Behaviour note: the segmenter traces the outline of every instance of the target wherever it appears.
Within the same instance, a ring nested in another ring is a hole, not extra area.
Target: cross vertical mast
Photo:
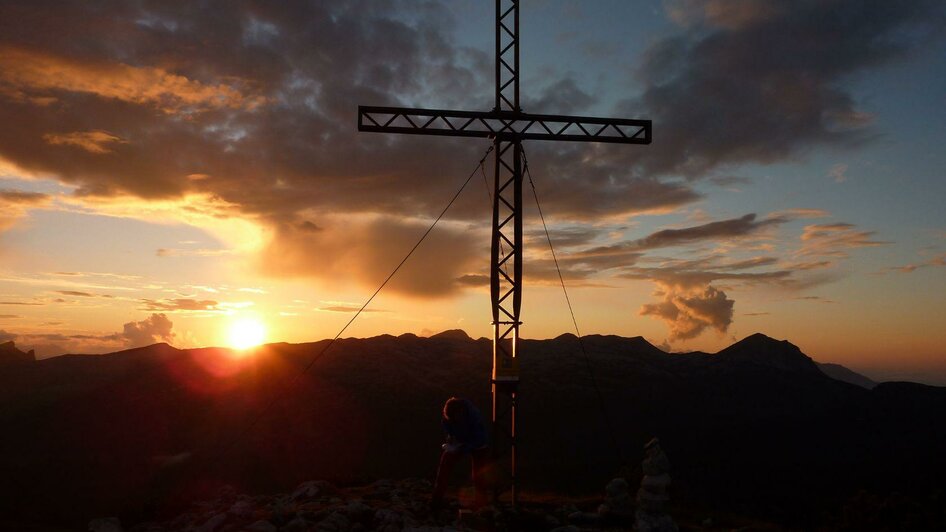
[[[489,112],[393,107],[359,106],[358,131],[445,136],[486,138],[492,139],[495,155],[490,271],[490,290],[493,332],[493,366],[490,380],[492,393],[492,445],[496,468],[500,473],[495,486],[496,500],[509,487],[512,505],[517,503],[516,409],[519,378],[518,349],[522,287],[522,202],[523,140],[568,141],[631,144],[651,144],[651,122],[646,120],[535,114],[525,113],[520,109],[519,36],[519,0],[496,0],[495,71],[495,107]]]
[[[517,504],[516,451],[516,419],[518,384],[518,348],[522,283],[522,185],[521,140],[518,136],[499,133],[494,138],[494,182],[490,277],[493,330],[493,365],[491,379],[492,413],[492,442],[493,466],[497,473],[494,497],[498,499],[502,486],[509,486],[512,505]],[[507,113],[514,115],[521,112],[519,102],[519,0],[496,0],[495,55],[495,111],[499,114]]]

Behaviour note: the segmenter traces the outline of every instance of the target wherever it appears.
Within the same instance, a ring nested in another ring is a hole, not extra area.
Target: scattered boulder
[[[247,532],[276,532],[278,531],[277,527],[273,524],[267,521],[263,520],[259,520],[247,526],[243,529]]]
[[[429,507],[432,485],[428,480],[406,479],[397,481],[382,480],[363,487],[340,488],[324,481],[306,481],[288,494],[249,496],[229,487],[220,490],[214,500],[194,502],[193,510],[162,523],[143,523],[131,528],[129,532],[169,532],[178,530],[196,532],[367,532],[438,531],[465,532],[477,530],[547,530],[562,532],[626,529],[630,527],[630,519],[622,523],[616,518],[629,514],[631,506],[628,484],[624,479],[613,479],[606,487],[605,500],[597,512],[583,512],[571,504],[560,506],[549,505],[543,509],[512,509],[489,506],[473,511],[462,511],[456,500],[448,500],[440,512],[433,512]],[[123,532],[118,519],[93,521],[88,529],[93,532]],[[646,530],[677,530],[666,528],[650,528]]]
[[[301,501],[308,501],[323,497],[330,497],[335,496],[338,492],[337,488],[327,481],[320,480],[303,482],[293,492],[291,496],[292,501],[298,502]]]
[[[624,478],[615,478],[608,483],[605,489],[605,501],[598,507],[598,513],[603,519],[613,521],[625,521],[633,515],[634,509],[629,485]]]
[[[120,520],[116,517],[108,517],[106,518],[98,518],[91,520],[88,526],[88,532],[124,532]],[[8,343],[12,346],[12,342],[8,342]]]

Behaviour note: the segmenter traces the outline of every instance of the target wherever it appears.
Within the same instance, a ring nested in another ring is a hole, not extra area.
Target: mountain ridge
[[[0,422],[9,436],[0,441],[0,475],[15,482],[0,489],[0,514],[44,515],[48,521],[83,526],[90,516],[127,513],[132,523],[153,514],[180,510],[209,487],[227,483],[249,492],[275,492],[309,478],[323,478],[346,485],[380,478],[432,477],[441,438],[438,412],[444,400],[453,395],[466,396],[488,413],[492,342],[454,333],[433,337],[410,335],[339,339],[325,352],[330,340],[300,344],[274,343],[237,356],[227,348],[176,349],[164,343],[101,356],[68,355],[0,369]],[[594,375],[590,375],[576,336],[564,335],[548,340],[521,340],[520,471],[524,489],[574,493],[597,492],[622,464],[639,464],[644,443],[657,434],[674,466],[674,495],[690,503],[757,513],[804,528],[797,520],[839,504],[858,489],[900,485],[922,490],[946,477],[946,462],[941,455],[946,438],[938,420],[946,415],[946,389],[890,382],[869,390],[829,378],[793,344],[758,335],[714,354],[667,354],[640,337],[588,335],[582,341]],[[53,489],[70,504],[51,508],[43,495]],[[181,462],[162,458],[189,455]]]

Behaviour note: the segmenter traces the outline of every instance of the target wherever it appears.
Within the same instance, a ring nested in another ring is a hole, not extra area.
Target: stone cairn
[[[666,455],[660,447],[658,438],[653,438],[644,447],[644,459],[642,463],[643,476],[637,496],[637,510],[635,516],[635,529],[641,532],[678,532],[678,527],[673,520],[667,513],[669,500],[668,489],[672,479],[669,474],[670,464]]]

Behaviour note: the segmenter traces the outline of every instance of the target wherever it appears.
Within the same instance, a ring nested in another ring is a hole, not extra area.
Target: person
[[[487,505],[489,488],[487,478],[490,455],[486,430],[481,413],[470,400],[452,396],[443,406],[441,423],[446,434],[446,442],[443,446],[431,501],[431,507],[436,510],[442,507],[450,476],[456,464],[467,455],[471,456],[472,464],[471,470],[475,491],[475,509]]]

